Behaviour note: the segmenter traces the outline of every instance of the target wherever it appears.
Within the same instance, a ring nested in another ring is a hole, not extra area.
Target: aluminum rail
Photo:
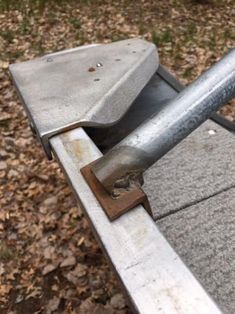
[[[138,206],[130,212],[127,213],[114,222],[110,222],[96,198],[90,189],[80,171],[82,167],[103,155],[101,153],[82,128],[78,128],[56,136],[50,139],[50,143],[53,151],[61,165],[78,199],[79,204],[83,209],[93,228],[94,233],[101,244],[119,278],[132,306],[135,313],[148,314],[152,313],[161,314],[221,314],[221,311],[186,266],[161,233],[155,223],[142,206]]]
[[[113,193],[114,188],[127,188],[134,182],[136,184],[142,183],[142,174],[147,169],[211,116],[212,113],[216,111],[223,105],[235,96],[235,49],[232,49],[225,57],[204,73],[194,82],[177,95],[175,99],[169,102],[166,106],[159,114],[155,115],[139,127],[107,153],[103,158],[99,159],[93,167],[93,171],[99,181],[101,182],[108,192]]]

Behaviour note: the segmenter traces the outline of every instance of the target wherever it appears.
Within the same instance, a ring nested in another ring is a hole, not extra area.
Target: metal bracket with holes
[[[52,54],[26,62],[11,65],[10,70],[15,85],[27,112],[32,126],[41,141],[48,158],[52,158],[48,138],[65,131],[80,126],[96,126],[103,127],[114,124],[122,117],[129,108],[134,100],[156,71],[159,65],[158,57],[156,48],[153,44],[140,39],[130,39],[104,45],[91,45]]]

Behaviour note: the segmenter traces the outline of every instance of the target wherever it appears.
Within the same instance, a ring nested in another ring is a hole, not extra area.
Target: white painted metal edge
[[[95,233],[97,237],[118,275],[136,313],[147,314],[162,313],[169,314],[197,314],[213,314],[222,313],[217,306],[190,271],[185,265],[160,232],[152,218],[148,215],[142,206],[137,207],[114,222],[109,221],[84,179],[80,172],[80,168],[101,156],[101,153],[81,127],[54,137],[50,139],[50,143],[55,154],[70,182],[77,197],[87,216],[90,221]]]

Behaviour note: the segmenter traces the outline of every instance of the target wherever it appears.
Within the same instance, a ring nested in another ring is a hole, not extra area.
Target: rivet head
[[[100,62],[99,61],[96,65],[96,67],[102,67],[104,65]]]

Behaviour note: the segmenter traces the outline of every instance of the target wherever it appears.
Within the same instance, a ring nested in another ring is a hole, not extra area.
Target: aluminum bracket
[[[57,134],[79,126],[93,126],[104,127],[115,123],[122,118],[135,99],[148,82],[159,66],[159,61],[156,48],[153,44],[137,38],[125,40],[104,45],[91,45],[63,51],[25,62],[11,65],[10,70],[14,83],[21,98],[29,117],[31,125],[39,137],[48,157],[52,157],[48,139]]]

